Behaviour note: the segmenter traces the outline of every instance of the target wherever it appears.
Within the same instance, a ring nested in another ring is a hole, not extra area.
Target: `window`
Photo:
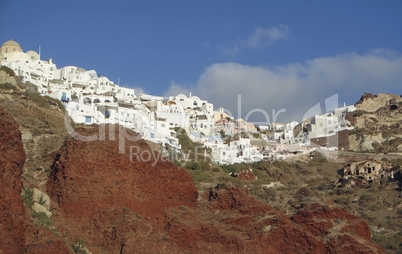
[[[165,124],[163,122],[161,125],[161,128],[165,128]]]
[[[196,106],[198,105],[196,100],[195,102],[194,100],[193,105]]]
[[[86,124],[87,123],[91,123],[92,121],[91,122],[91,117],[90,116],[86,116],[85,119]]]

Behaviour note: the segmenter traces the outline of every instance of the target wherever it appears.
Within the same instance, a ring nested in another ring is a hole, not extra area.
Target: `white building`
[[[190,96],[188,98],[185,94],[180,94],[176,96],[171,96],[169,97],[169,101],[173,101],[182,105],[184,109],[192,109],[198,111],[204,111],[209,115],[213,116],[213,104],[201,99],[200,98],[196,96],[192,96],[190,92]]]
[[[69,115],[75,123],[94,124],[119,124],[137,132],[145,139],[163,145],[170,151],[176,153],[180,151],[181,147],[176,136],[175,128],[183,128],[193,140],[201,142],[213,150],[212,159],[218,163],[225,164],[259,161],[263,158],[256,147],[252,146],[249,139],[240,139],[232,142],[228,145],[224,144],[215,129],[216,119],[220,117],[219,127],[228,128],[227,124],[232,124],[231,128],[235,131],[239,130],[256,132],[254,124],[245,122],[241,119],[236,122],[226,114],[214,112],[213,104],[192,95],[188,97],[182,94],[170,97],[167,101],[163,97],[144,94],[136,96],[134,89],[121,87],[106,77],[98,76],[95,70],[87,71],[77,66],[68,66],[58,69],[51,59],[44,61],[40,59],[40,55],[34,51],[23,52],[19,44],[11,40],[4,43],[0,50],[0,59],[2,64],[11,68],[25,81],[29,81],[38,87],[38,92],[44,95],[48,95],[63,102]]]
[[[241,139],[230,142],[229,146],[220,143],[214,144],[209,145],[212,149],[211,157],[214,162],[221,164],[230,164],[246,162],[244,163],[250,163],[262,160],[263,156],[257,149],[257,147],[250,145],[250,139],[239,138]]]

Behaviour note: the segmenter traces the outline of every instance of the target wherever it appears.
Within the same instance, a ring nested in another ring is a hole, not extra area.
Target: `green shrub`
[[[65,108],[61,101],[50,97],[48,96],[42,96],[38,93],[32,92],[34,93],[29,93],[29,95],[28,95],[31,100],[32,101],[40,107],[45,108],[49,108],[53,105],[54,106],[56,106],[65,113]]]
[[[368,113],[366,111],[362,110],[358,110],[354,111],[353,117],[358,117],[362,115]]]
[[[272,165],[269,161],[265,160],[260,160],[262,161],[255,162],[251,164],[251,166],[253,169],[264,170],[268,170]]]
[[[401,248],[402,246],[399,244],[402,240],[402,235],[397,234],[395,235],[390,235],[382,233],[373,233],[373,237],[372,238],[376,243],[380,245],[384,248],[390,250],[391,250],[396,253],[401,253]]]
[[[188,169],[195,170],[200,170],[201,168],[201,167],[197,162],[193,162],[192,164],[187,166],[186,168]]]
[[[369,208],[371,211],[376,211],[380,210],[380,207],[378,205],[374,205]]]
[[[31,208],[35,202],[34,203],[33,196],[33,189],[31,188],[27,188],[22,195],[23,200],[25,203],[27,207]]]
[[[8,83],[4,83],[0,84],[0,89],[9,90],[17,90],[17,88],[13,85],[12,84],[7,82]]]
[[[311,160],[310,160],[308,164],[311,165],[317,165],[324,164],[328,162],[327,158],[323,156],[313,156],[315,157]],[[318,153],[314,154],[317,155],[317,154]]]
[[[334,200],[335,203],[345,205],[349,205],[350,203],[349,199],[345,198],[338,198]]]
[[[32,216],[33,218],[37,218],[39,223],[39,225],[43,226],[48,228],[49,227],[53,225],[53,223],[51,219],[43,212],[39,212],[37,213],[33,213]]]
[[[35,127],[32,131],[31,129],[31,133],[33,136],[37,136],[42,134],[42,131],[36,128]]]
[[[213,178],[210,173],[205,171],[206,172],[199,170],[191,170],[187,171],[189,172],[192,178],[195,183],[200,182],[212,182],[213,180]]]
[[[77,236],[75,242],[72,246],[74,252],[76,253],[83,254],[87,254],[87,252],[85,246],[86,240],[80,240]]]
[[[266,188],[268,189],[264,189],[262,193],[258,196],[261,198],[267,200],[275,201],[277,196],[277,192],[275,188]]]
[[[303,175],[309,175],[313,173],[312,171],[306,168],[302,168],[298,171]]]

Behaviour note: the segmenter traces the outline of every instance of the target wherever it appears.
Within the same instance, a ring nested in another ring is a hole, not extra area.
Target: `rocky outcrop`
[[[161,213],[166,208],[183,205],[189,207],[193,207],[197,205],[198,192],[194,185],[188,172],[178,168],[165,158],[159,158],[160,154],[151,150],[147,144],[136,134],[120,127],[120,131],[127,131],[131,137],[137,137],[138,141],[125,141],[124,153],[119,152],[119,128],[116,128],[115,140],[97,140],[93,141],[79,140],[71,137],[67,139],[57,154],[51,175],[47,184],[48,192],[58,204],[67,217],[71,217],[91,214],[92,208],[105,206],[112,207],[126,207],[146,216],[155,216]],[[98,133],[100,128],[82,128],[77,130],[80,135],[92,135]]]
[[[325,245],[326,253],[383,253],[383,249],[379,246],[370,240],[370,231],[367,223],[356,216],[350,214],[338,207],[330,207],[326,205],[312,204],[310,208],[301,210],[290,219],[303,227],[305,231],[323,240]]]
[[[374,133],[376,134],[368,135],[350,135],[349,138],[349,146],[350,150],[357,151],[374,151],[374,149],[373,144],[377,143],[381,143],[384,140],[381,133]]]
[[[0,89],[5,89],[20,90],[16,80],[13,76],[11,76],[3,70],[0,70]]]
[[[106,129],[107,133],[106,140],[100,140],[88,141],[85,137],[92,135],[98,135],[102,128],[78,128],[76,136],[81,135],[81,140],[69,136],[57,154],[47,186],[48,192],[55,206],[52,212],[64,218],[64,223],[60,226],[60,230],[68,230],[73,232],[82,239],[88,239],[89,251],[96,253],[103,251],[110,253],[119,253],[124,246],[126,250],[136,245],[139,251],[141,246],[149,246],[156,236],[162,238],[158,223],[164,220],[166,210],[183,207],[190,209],[197,206],[198,193],[189,173],[185,169],[180,169],[158,153],[151,150],[145,142],[139,135],[120,127],[108,125]],[[125,131],[134,140],[126,140],[122,151],[119,135]],[[116,128],[115,138],[109,138],[109,130]],[[156,235],[149,238],[151,232]],[[167,243],[162,241],[163,247]]]
[[[251,181],[256,180],[256,176],[253,174],[252,169],[247,169],[249,170],[244,170],[239,173],[237,177],[239,180],[244,181]]]
[[[21,178],[22,170],[25,160],[25,155],[18,124],[11,116],[6,113],[0,107],[0,188],[1,192],[0,199],[0,253],[24,253],[25,243],[25,232],[27,219],[25,213],[25,209],[21,195],[23,183]]]
[[[48,195],[39,190],[35,188],[33,188],[33,201],[42,205],[43,205],[44,208],[48,210],[50,209],[50,199]]]
[[[379,94],[374,96],[371,94],[365,94],[356,104],[357,111],[348,113],[346,117],[353,125],[355,129],[351,131],[348,131],[349,136],[348,141],[350,150],[357,151],[367,151],[381,153],[400,152],[399,146],[402,144],[402,130],[400,127],[402,123],[402,99],[399,95],[387,94]]]
[[[361,98],[356,104],[356,109],[359,110],[367,112],[374,112],[381,108],[386,107],[389,105],[391,100],[395,100],[396,103],[402,101],[402,99],[399,95],[387,94],[389,93],[378,94],[374,96],[369,93],[365,93]]]

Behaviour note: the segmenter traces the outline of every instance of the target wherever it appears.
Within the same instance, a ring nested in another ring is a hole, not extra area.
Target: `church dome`
[[[19,42],[18,44],[15,40],[14,42],[12,39],[3,43],[2,47],[9,46],[7,47],[12,46],[16,47],[21,48],[19,44]]]

